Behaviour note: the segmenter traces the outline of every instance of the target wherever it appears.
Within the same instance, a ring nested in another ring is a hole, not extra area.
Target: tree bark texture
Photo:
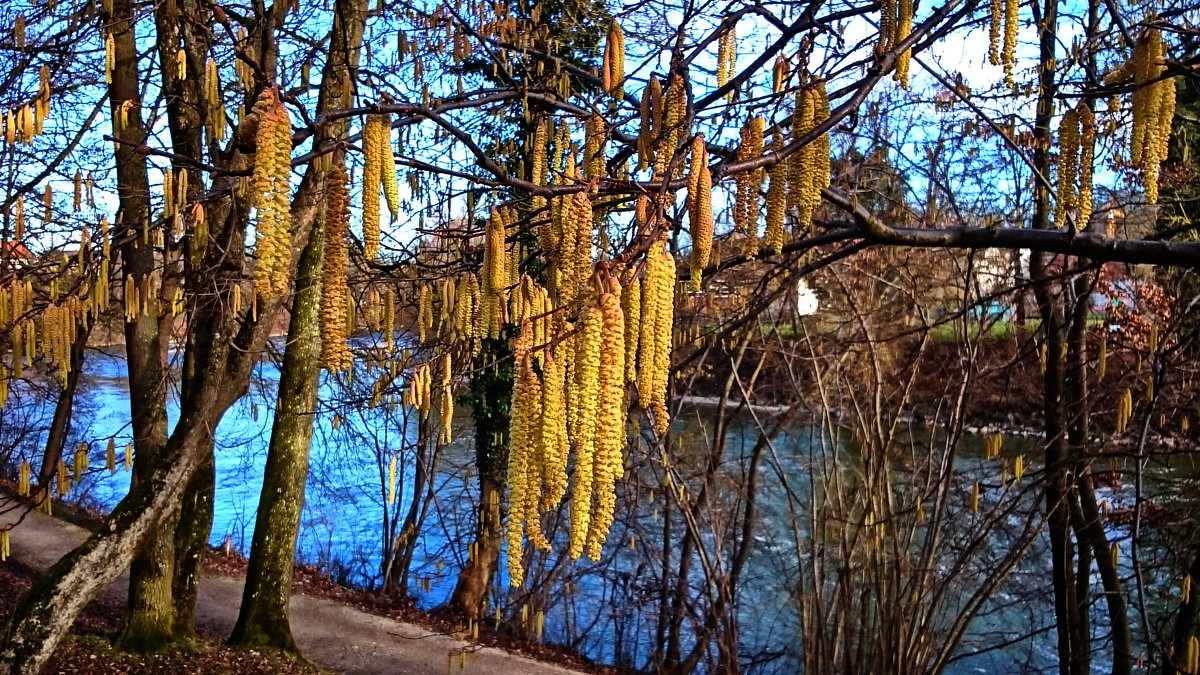
[[[210,435],[202,441],[202,460],[187,486],[174,532],[174,572],[172,586],[174,611],[173,634],[177,640],[189,641],[195,638],[195,614],[199,591],[199,577],[211,532],[214,512],[215,466],[214,439]]]
[[[243,597],[238,620],[229,641],[232,645],[252,648],[267,647],[299,653],[290,629],[288,613],[296,542],[304,501],[309,462],[309,454],[319,382],[321,345],[319,330],[320,306],[320,276],[323,258],[323,225],[315,227],[301,258],[279,388],[278,400],[264,474]]]

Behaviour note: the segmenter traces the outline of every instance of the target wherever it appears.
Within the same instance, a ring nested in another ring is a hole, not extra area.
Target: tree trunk
[[[54,482],[59,462],[62,458],[65,443],[70,431],[74,398],[83,365],[85,348],[92,327],[84,321],[77,328],[75,338],[72,344],[70,358],[70,368],[65,385],[59,395],[49,431],[37,480],[38,490],[48,489]]]
[[[470,554],[459,576],[451,600],[451,606],[473,618],[479,618],[486,612],[485,601],[497,568],[503,531],[499,510],[486,507],[495,499],[497,504],[503,501],[503,484],[481,478],[479,525]]]
[[[291,634],[288,614],[296,542],[305,493],[314,416],[319,383],[321,344],[319,329],[320,303],[320,283],[324,246],[324,228],[320,218],[301,257],[279,388],[278,401],[266,463],[244,591],[239,617],[229,641],[231,645],[252,648],[269,647],[293,653],[300,653]]]
[[[1161,671],[1163,675],[1175,675],[1182,672],[1182,668],[1176,665],[1183,662],[1183,656],[1187,654],[1188,643],[1195,633],[1197,624],[1200,619],[1200,592],[1196,590],[1196,585],[1200,580],[1200,544],[1193,549],[1191,565],[1187,568],[1186,573],[1191,579],[1191,592],[1181,602],[1173,624],[1171,640],[1175,660],[1164,657]]]
[[[205,203],[210,241],[221,244],[200,251],[198,268],[188,268],[187,316],[194,325],[206,328],[195,332],[196,357],[188,371],[189,384],[181,392],[180,417],[170,438],[127,495],[89,540],[54,564],[14,610],[0,648],[0,672],[39,673],[81,610],[126,568],[153,533],[162,531],[178,509],[193,473],[204,460],[211,433],[228,407],[246,392],[251,374],[263,349],[273,318],[286,300],[283,296],[259,299],[257,320],[230,312],[233,288],[244,280],[244,254],[250,204],[240,196],[253,158],[234,144],[218,157],[229,172],[215,177],[210,188],[218,197]],[[102,20],[112,27],[115,62],[109,92],[112,114],[129,120],[114,135],[124,142],[114,145],[121,213],[111,236],[124,240],[121,251],[124,274],[139,282],[161,265],[148,241],[146,158],[136,149],[146,139],[140,113],[136,41],[131,0],[113,0],[111,13],[103,12]],[[159,365],[166,346],[161,340],[171,332],[144,319],[152,312],[142,312],[143,319],[126,324],[134,434],[139,456],[143,451],[142,439],[152,439],[159,410],[137,406],[156,387],[165,387],[165,373]],[[292,247],[308,241],[322,198],[328,168],[311,162],[291,200]],[[321,110],[341,105],[355,80],[344,72],[346,58],[356,58],[357,49],[330,49],[318,105]],[[272,35],[286,14],[287,4],[275,4],[266,20],[257,23],[251,38],[260,43],[260,65],[271,79],[277,52]],[[340,35],[356,33],[355,46],[361,41],[364,0],[338,0],[338,11],[356,19],[343,29],[335,23],[331,46]],[[164,283],[161,293],[171,293],[175,288]],[[154,308],[162,298],[155,296],[147,304]]]
[[[195,638],[195,612],[198,599],[199,577],[211,532],[214,513],[215,463],[214,450],[214,439],[209,434],[202,442],[202,460],[186,489],[174,533],[174,573],[172,586],[174,610],[173,633],[177,640],[189,641]]]
[[[158,651],[175,641],[175,608],[173,597],[173,586],[175,575],[175,546],[174,531],[179,518],[177,509],[173,506],[160,525],[151,529],[145,542],[130,565],[130,580],[125,623],[114,645],[121,650],[140,653]]]
[[[1046,358],[1043,388],[1046,442],[1044,498],[1047,511],[1047,534],[1050,542],[1059,668],[1061,675],[1081,675],[1086,672],[1090,651],[1089,636],[1083,631],[1075,582],[1074,557],[1068,505],[1073,480],[1069,477],[1064,355],[1065,346],[1063,285],[1048,273],[1049,260],[1047,254],[1034,252],[1030,258],[1030,274],[1041,320]],[[1051,175],[1051,123],[1054,115],[1057,89],[1055,62],[1057,39],[1057,0],[1047,0],[1041,5],[1034,4],[1035,20],[1039,36],[1039,85],[1034,130],[1035,141],[1034,164],[1043,175]],[[1052,228],[1049,186],[1039,181],[1034,186],[1033,229],[1046,230]]]
[[[383,587],[385,592],[403,597],[407,595],[410,569],[417,544],[416,534],[435,495],[436,484],[431,475],[431,467],[435,464],[438,450],[436,443],[418,443],[415,459],[412,499],[403,521],[399,526],[399,535],[393,538],[389,560],[390,564],[386,570]]]
[[[477,367],[470,383],[470,397],[475,424],[476,464],[479,472],[480,490],[476,537],[465,565],[460,573],[450,601],[452,607],[472,617],[482,616],[487,593],[497,568],[503,530],[500,509],[491,505],[502,503],[507,464],[507,444],[513,373],[511,349],[505,335],[497,339],[486,339],[476,362]]]
[[[145,160],[132,149],[145,141],[146,133],[142,122],[133,3],[129,0],[120,0],[112,4],[112,25],[124,27],[113,32],[115,59],[109,94],[113,117],[124,116],[128,121],[113,133],[124,142],[116,147],[116,163],[121,210],[116,231],[134,233],[121,248],[123,274],[129,287],[150,290],[152,298],[131,297],[125,300],[139,305],[135,319],[124,323],[132,426],[135,450],[134,483],[145,482],[164,452],[167,436],[165,351],[158,313],[157,285],[150,283],[159,265],[147,233],[149,229],[149,184]],[[122,648],[137,650],[153,649],[170,640],[172,630],[171,573],[173,566],[173,538],[165,527],[173,513],[168,511],[144,533],[148,538],[131,567],[127,621],[117,642]],[[121,107],[131,102],[135,105],[126,113]]]

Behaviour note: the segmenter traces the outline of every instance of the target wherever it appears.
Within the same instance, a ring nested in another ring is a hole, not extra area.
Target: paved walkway
[[[575,672],[556,665],[545,663],[490,647],[477,648],[447,636],[433,633],[422,627],[368,614],[341,603],[294,593],[291,602],[291,625],[294,637],[305,656],[322,667],[335,671],[362,675],[427,674],[446,675],[452,658],[453,672],[459,672],[459,651],[468,650],[466,672],[487,674],[560,675]],[[11,556],[36,570],[45,570],[60,557],[83,541],[87,535],[85,529],[33,511],[11,533]],[[243,579],[205,574],[201,581],[196,620],[200,631],[217,635],[228,635],[233,629],[242,597]],[[105,592],[111,597],[123,603],[128,582],[127,575],[122,575]],[[0,523],[14,522],[15,514],[0,515]],[[0,506],[7,496],[0,494]]]

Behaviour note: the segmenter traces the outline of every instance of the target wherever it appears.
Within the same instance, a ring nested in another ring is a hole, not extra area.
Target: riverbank
[[[319,582],[311,571],[299,570],[296,582],[314,592],[292,592],[291,621],[294,636],[304,655],[323,670],[366,675],[402,674],[437,675],[461,669],[484,673],[522,673],[526,675],[563,675],[590,671],[535,659],[528,655],[461,639],[467,635],[448,618],[433,627],[387,617],[383,608],[376,612],[363,611],[364,596],[326,580]],[[233,650],[220,646],[236,620],[242,594],[244,567],[218,554],[202,576],[196,621],[201,640],[189,650],[173,650],[144,659],[114,652],[106,645],[121,627],[128,577],[123,574],[86,610],[72,629],[72,637],[59,647],[47,672],[96,673],[162,672],[213,673],[307,673],[320,671],[310,665],[261,652]],[[0,492],[0,528],[16,522],[11,534],[11,557],[0,565],[0,585],[8,590],[0,602],[0,622],[7,621],[19,598],[42,571],[84,540],[89,532],[76,525],[35,512],[7,508],[15,504],[9,494]],[[569,656],[555,652],[548,656],[569,663]],[[500,642],[499,635],[480,638]],[[345,595],[342,600],[329,598],[338,593]]]

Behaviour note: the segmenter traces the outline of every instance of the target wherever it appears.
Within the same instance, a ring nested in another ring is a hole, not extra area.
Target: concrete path
[[[473,646],[445,635],[433,633],[422,627],[368,614],[334,601],[294,593],[291,602],[291,625],[294,637],[305,656],[322,667],[339,672],[366,675],[442,675],[459,672],[460,652],[467,651],[466,673],[536,675],[560,675],[577,672],[494,648]],[[44,570],[85,539],[87,533],[83,528],[31,511],[11,533],[11,556],[38,571]],[[206,575],[201,580],[196,620],[198,629],[206,633],[225,637],[233,630],[242,596],[243,579]],[[124,574],[106,590],[106,596],[123,603],[128,582],[128,576]],[[17,513],[0,515],[0,524],[15,522]],[[0,512],[5,510],[6,495],[0,493]]]

